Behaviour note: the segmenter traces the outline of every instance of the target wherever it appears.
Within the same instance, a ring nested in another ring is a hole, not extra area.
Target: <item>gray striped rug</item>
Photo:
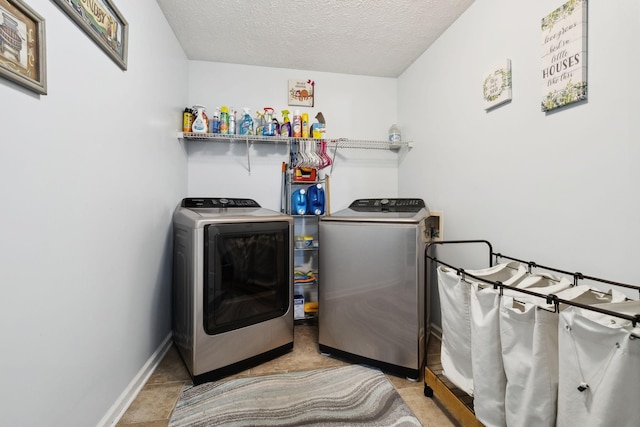
[[[183,390],[169,423],[169,427],[224,426],[406,426],[421,426],[419,422],[383,373],[376,369],[354,365],[309,371],[245,378],[207,383],[197,386],[189,386]]]

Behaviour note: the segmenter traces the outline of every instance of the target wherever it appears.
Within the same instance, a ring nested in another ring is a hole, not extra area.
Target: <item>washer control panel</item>
[[[349,209],[360,212],[381,212],[385,211],[396,212],[417,212],[426,207],[425,203],[422,199],[408,198],[384,198],[380,199],[360,199],[353,201],[349,207]]]

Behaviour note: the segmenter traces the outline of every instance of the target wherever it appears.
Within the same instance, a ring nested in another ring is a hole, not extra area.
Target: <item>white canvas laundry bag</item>
[[[455,385],[469,395],[473,395],[473,381],[471,347],[471,339],[470,300],[471,284],[466,277],[457,274],[455,270],[441,266],[437,268],[439,299],[440,297],[442,330],[441,361],[443,368],[443,374]],[[509,280],[515,282],[526,275],[526,269],[517,262],[510,262],[497,265],[490,268],[478,270],[470,270],[465,273],[488,280],[505,282]]]
[[[500,314],[500,335],[504,368],[507,381],[505,392],[505,415],[508,427],[555,426],[557,417],[559,370],[558,331],[558,313],[552,312],[555,308],[547,303],[545,299],[524,294],[520,297],[504,296]],[[527,289],[543,295],[554,294],[563,300],[579,302],[583,304],[598,304],[606,301],[618,300],[623,297],[621,293],[613,292],[609,295],[598,292],[586,285],[574,286],[558,291],[561,284],[545,287]],[[559,308],[563,310],[569,306],[561,304]]]
[[[500,291],[483,283],[473,282],[471,289],[470,301],[471,317],[471,341],[472,367],[474,391],[474,411],[477,418],[487,427],[495,427],[506,426],[505,405],[506,376],[504,370],[500,337],[499,313],[500,309]],[[570,282],[566,279],[551,274],[536,274],[523,277],[513,285],[521,289],[534,287],[543,287],[554,286],[553,291],[557,292],[570,286]],[[523,294],[505,289],[504,295],[521,295]],[[510,285],[509,280],[505,284]]]
[[[559,320],[559,374],[557,426],[609,426],[634,427],[640,425],[640,405],[636,402],[640,381],[640,327],[634,328],[629,321],[576,307],[569,307],[561,312]],[[633,316],[640,313],[640,301],[629,301],[625,302],[595,305],[599,307]]]

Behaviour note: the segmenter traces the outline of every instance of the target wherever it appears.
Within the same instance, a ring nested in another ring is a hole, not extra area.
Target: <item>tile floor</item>
[[[188,372],[175,347],[171,347],[143,388],[117,424],[118,427],[166,427],[168,423],[183,386],[192,383]],[[310,370],[334,366],[341,366],[349,363],[338,359],[321,355],[318,349],[318,332],[317,325],[295,325],[293,350],[289,353],[225,379],[252,376],[258,376],[279,373]],[[390,381],[424,427],[447,427],[456,425],[433,400],[424,396],[424,386],[422,381],[414,382],[391,375],[387,375]],[[439,349],[428,349],[428,356],[439,356]]]

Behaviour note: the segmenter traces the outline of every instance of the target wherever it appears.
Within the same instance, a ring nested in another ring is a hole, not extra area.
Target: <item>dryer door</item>
[[[281,316],[289,310],[291,281],[289,222],[241,222],[228,224],[211,224],[204,227],[204,275],[203,326],[207,334],[212,335],[229,331],[258,323]]]

